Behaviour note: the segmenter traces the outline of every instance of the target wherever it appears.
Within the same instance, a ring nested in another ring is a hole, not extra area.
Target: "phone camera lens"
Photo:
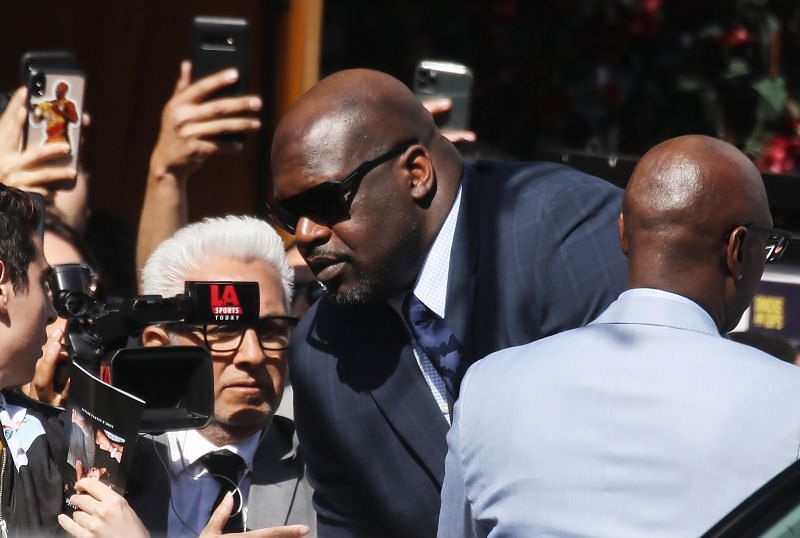
[[[423,91],[427,90],[432,91],[436,83],[437,76],[437,72],[433,70],[427,69],[429,70],[421,70],[418,74],[418,84],[419,88]]]
[[[46,78],[44,74],[36,74],[32,81],[32,85],[33,93],[38,96],[43,96],[45,92],[46,86]]]

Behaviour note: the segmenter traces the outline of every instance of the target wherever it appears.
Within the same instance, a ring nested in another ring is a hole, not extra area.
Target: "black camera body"
[[[146,400],[139,431],[153,433],[173,430],[205,427],[212,420],[214,399],[212,365],[209,352],[201,346],[173,346],[151,347],[129,346],[147,325],[177,323],[204,325],[222,322],[228,324],[251,323],[259,317],[259,290],[256,282],[185,282],[185,293],[168,299],[155,295],[138,296],[124,301],[105,304],[93,299],[93,275],[87,266],[80,264],[66,264],[54,267],[51,282],[54,305],[59,315],[66,318],[65,344],[70,360],[114,386]],[[66,367],[53,379],[57,389],[65,384],[68,373]]]

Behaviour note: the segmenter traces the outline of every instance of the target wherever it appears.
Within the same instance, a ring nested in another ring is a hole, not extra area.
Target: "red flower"
[[[755,40],[754,38],[744,26],[739,26],[732,29],[716,39],[717,43],[726,48],[734,48]]]
[[[640,10],[649,16],[653,16],[661,9],[662,5],[662,0],[640,0],[640,4],[639,6]]]
[[[756,163],[759,170],[778,174],[792,172],[795,168],[797,158],[800,154],[800,138],[783,135],[775,135],[765,144],[761,159]]]

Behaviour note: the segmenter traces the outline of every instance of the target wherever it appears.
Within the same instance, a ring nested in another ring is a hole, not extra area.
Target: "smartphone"
[[[453,103],[450,112],[436,117],[436,122],[440,129],[457,130],[463,130],[468,129],[473,77],[471,70],[463,64],[441,61],[423,60],[416,67],[413,87],[415,95],[421,100],[446,97]]]
[[[70,147],[69,155],[54,162],[77,169],[81,130],[85,85],[85,74],[75,68],[35,67],[28,74],[27,86],[28,92],[28,117],[24,135],[25,147],[55,143],[67,143]],[[52,188],[70,188],[74,183],[74,177],[69,185],[52,186]]]
[[[192,79],[196,80],[231,67],[237,68],[239,75],[238,80],[233,84],[222,89],[211,97],[244,95],[248,88],[249,46],[248,23],[245,19],[210,17],[195,17],[193,21],[192,44]]]

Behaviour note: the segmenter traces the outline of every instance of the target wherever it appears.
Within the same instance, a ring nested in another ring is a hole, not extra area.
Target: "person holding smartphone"
[[[258,130],[260,126],[258,115],[262,106],[261,98],[254,94],[232,97],[208,98],[219,91],[236,83],[240,75],[236,69],[230,68],[192,82],[192,63],[183,61],[173,95],[163,108],[160,130],[156,145],[151,155],[144,202],[140,220],[137,249],[137,268],[141,269],[143,263],[161,242],[187,223],[188,202],[186,189],[188,178],[212,155],[238,153],[242,148],[242,143],[219,137],[225,135],[244,134]]]
[[[65,164],[61,159],[70,154],[70,145],[64,141],[52,144],[34,145],[22,149],[22,144],[26,119],[28,114],[26,106],[27,90],[23,86],[13,93],[0,117],[0,183],[25,190],[35,189],[46,190],[49,185],[65,183],[73,179],[77,173],[74,168]]]

